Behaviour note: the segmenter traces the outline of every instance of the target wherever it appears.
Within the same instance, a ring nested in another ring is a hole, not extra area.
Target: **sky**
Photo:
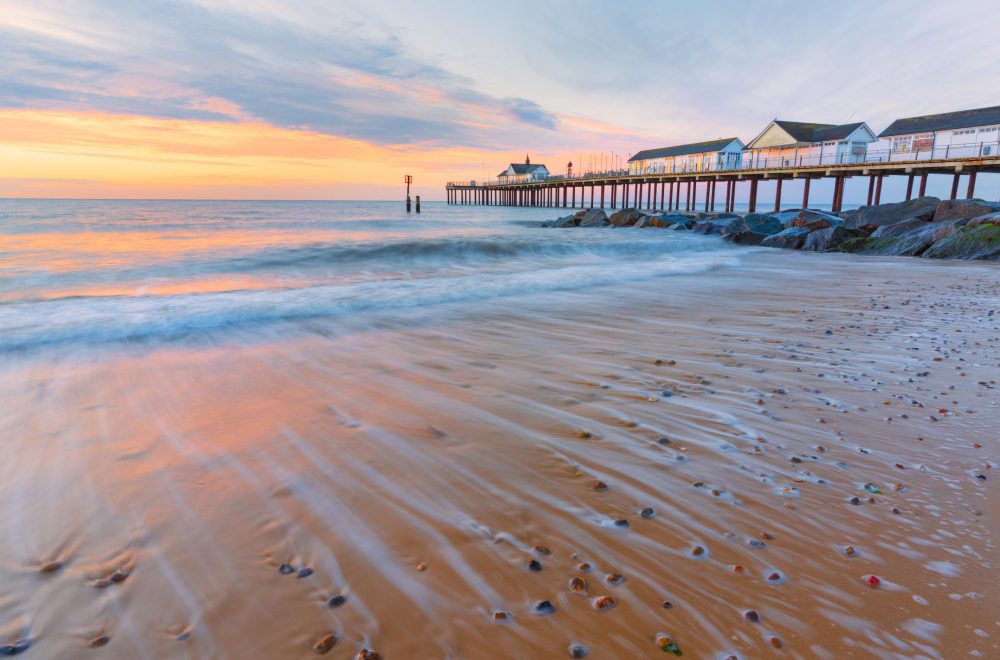
[[[766,2],[557,2],[387,2],[380,0],[0,0],[0,197],[222,198],[227,199],[399,199],[407,173],[424,199],[443,199],[446,181],[490,178],[527,155],[556,172],[624,159],[641,149],[733,136],[750,141],[773,119],[831,123],[866,121],[877,134],[897,117],[999,105],[1000,5],[993,1]]]

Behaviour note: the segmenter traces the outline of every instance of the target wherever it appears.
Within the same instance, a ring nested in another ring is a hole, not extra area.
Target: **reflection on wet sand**
[[[739,270],[458,306],[337,321],[315,319],[208,339],[85,351],[72,345],[4,358],[0,383],[3,499],[0,503],[0,640],[39,657],[73,657],[90,645],[108,657],[367,657],[540,657],[757,657],[786,653],[796,657],[997,656],[994,596],[996,500],[989,499],[996,448],[996,269],[982,264],[910,264],[883,287],[885,262],[827,255],[757,254]],[[808,293],[800,290],[804,263],[809,262]]]

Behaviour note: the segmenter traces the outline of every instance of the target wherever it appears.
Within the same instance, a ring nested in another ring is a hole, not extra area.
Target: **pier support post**
[[[622,208],[624,209],[629,207],[629,184],[627,181],[623,186],[623,201]]]
[[[574,185],[570,187],[572,187],[572,201],[571,208],[576,208],[576,196],[575,192],[576,190],[576,186]]]
[[[906,196],[905,198],[907,202],[911,199],[912,195],[914,179],[914,173],[909,173],[906,191]]]
[[[842,206],[842,200],[845,177],[841,175],[836,177],[835,176],[834,199],[832,209],[833,213],[840,213]]]
[[[803,199],[802,205],[803,209],[807,209],[808,207],[811,178],[807,177],[804,182],[804,186]]]
[[[928,174],[926,170],[921,173],[920,188],[919,186],[918,196],[923,197],[925,196]]]
[[[871,206],[873,202],[874,189],[876,176],[877,175],[871,174],[869,182],[867,200],[866,205]]]
[[[594,207],[594,194],[595,184],[591,184],[590,189],[590,208],[593,209]]]
[[[960,173],[956,172],[953,177],[952,189],[951,190],[950,199],[953,200],[957,199],[958,190],[960,178]]]
[[[877,177],[874,203],[877,207],[880,204],[881,192],[882,187],[883,175],[879,174]]]
[[[705,192],[704,211],[708,213],[710,203],[711,185],[711,181],[706,181]]]
[[[758,179],[752,179],[750,183],[750,192],[748,211],[753,214],[756,210],[756,199],[757,195]]]
[[[783,179],[779,177],[776,183],[776,188],[775,203],[774,212],[776,213],[780,211],[781,198],[782,186]]]
[[[976,174],[978,174],[974,171],[969,173],[967,190],[966,197],[968,199],[974,199],[974,191],[976,180]]]
[[[665,209],[665,195],[667,183],[661,180],[660,187],[660,208],[661,210]]]

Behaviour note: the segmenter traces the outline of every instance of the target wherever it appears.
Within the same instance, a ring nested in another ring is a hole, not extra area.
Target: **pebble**
[[[416,566],[416,570],[422,572],[427,570],[427,564],[425,563],[420,563]]]
[[[313,647],[314,652],[318,654],[325,654],[331,650],[338,640],[335,634],[328,634],[316,642]]]
[[[55,561],[51,561],[41,565],[38,569],[38,572],[41,573],[46,574],[55,572],[59,570],[63,567],[63,562],[57,560]]]
[[[569,582],[569,591],[576,593],[585,593],[588,588],[587,582],[583,578],[579,577],[573,577]]]
[[[534,613],[543,615],[550,614],[555,612],[555,607],[550,601],[546,600],[542,600],[540,601],[536,601],[533,607]]]
[[[752,623],[759,623],[760,619],[760,616],[758,612],[754,610],[746,610],[743,615],[746,620]]]
[[[683,655],[681,650],[671,636],[665,633],[658,633],[656,636],[656,645],[663,651],[679,656]]]
[[[605,576],[605,581],[612,585],[618,585],[624,581],[624,576],[618,573],[610,573]]]
[[[600,611],[605,611],[615,607],[616,602],[612,596],[598,596],[593,601],[593,607]]]
[[[342,605],[346,602],[346,596],[338,594],[333,596],[328,599],[327,604],[330,608],[338,607]]]
[[[750,546],[759,549],[767,547],[765,542],[757,540],[751,538],[748,542]]]
[[[129,573],[120,568],[114,571],[109,578],[111,582],[118,583],[125,581],[129,577]]]
[[[513,614],[507,611],[501,610],[495,610],[493,613],[493,620],[500,622],[510,622],[513,618]]]
[[[367,649],[361,649],[356,656],[356,660],[381,660],[381,654],[375,651]]]
[[[852,557],[856,556],[857,552],[853,546],[847,546],[844,551],[846,556],[851,557]]]
[[[602,481],[598,480],[593,480],[590,485],[591,489],[597,491],[604,491],[608,489],[608,487],[606,483]]]
[[[185,641],[190,638],[191,632],[190,630],[185,630],[180,633],[175,637],[176,641]]]
[[[0,645],[0,655],[7,656],[17,655],[27,650],[32,645],[29,639],[21,639],[11,643]]]
[[[291,565],[286,563],[284,563],[279,566],[279,573],[283,575],[287,575],[295,572],[295,568]]]
[[[88,642],[88,646],[94,648],[102,647],[110,642],[110,638],[106,635],[101,635],[92,639]]]
[[[640,517],[644,519],[649,519],[655,517],[655,513],[654,509],[650,507],[647,507],[642,509],[639,513]]]
[[[782,643],[780,638],[775,635],[771,634],[766,637],[768,644],[772,647],[776,649],[782,648]]]
[[[569,653],[570,657],[576,659],[588,657],[587,656],[589,652],[586,646],[578,644],[572,644],[569,648]]]
[[[614,526],[622,528],[627,528],[630,526],[628,520],[624,519],[616,519],[614,522]]]
[[[314,572],[313,568],[306,567],[299,570],[297,574],[297,578],[302,579],[311,576]]]
[[[104,578],[98,578],[92,583],[94,587],[98,589],[102,589],[107,587],[111,585],[111,580]]]
[[[530,571],[537,572],[542,570],[543,568],[542,564],[538,561],[533,559],[527,562],[527,566]]]
[[[592,569],[592,565],[587,562],[582,562],[577,565],[577,569],[582,572],[590,572]]]
[[[533,549],[538,553],[542,555],[546,556],[551,554],[551,550],[547,546],[539,545],[535,545]]]
[[[671,601],[670,601],[664,600],[666,601],[663,601],[662,605],[664,609],[672,609],[673,605]]]
[[[691,553],[692,556],[699,557],[706,555],[706,549],[702,546],[699,545],[692,548]]]
[[[766,575],[766,579],[767,581],[773,584],[778,584],[784,581],[784,577],[779,571],[773,571]]]
[[[865,578],[865,582],[873,589],[878,589],[882,583],[881,579],[874,575],[870,575]]]

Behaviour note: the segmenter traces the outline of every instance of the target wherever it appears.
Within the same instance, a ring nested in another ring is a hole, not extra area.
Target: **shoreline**
[[[313,319],[283,338],[253,344],[163,345],[154,350],[18,360],[5,366],[0,393],[14,412],[0,422],[11,459],[4,462],[3,534],[20,540],[0,556],[0,578],[9,587],[2,639],[29,638],[31,655],[73,655],[104,634],[109,657],[252,654],[308,657],[325,634],[338,636],[330,657],[351,657],[363,647],[394,657],[495,657],[497,647],[519,656],[568,657],[569,644],[586,644],[592,656],[663,657],[655,637],[666,632],[688,657],[765,655],[776,642],[792,655],[839,656],[865,649],[884,654],[997,654],[985,589],[995,572],[994,432],[998,271],[982,263],[891,260],[783,252],[747,252],[740,267],[562,293],[558,304],[547,298],[484,302],[392,328],[358,325],[341,332]],[[279,573],[282,562],[315,571],[303,579]],[[129,578],[101,589],[95,585],[118,568]],[[574,576],[587,581],[586,596],[567,587]],[[554,604],[548,616],[531,612],[539,599]],[[593,606],[600,595],[615,599],[607,612]],[[494,611],[511,612],[512,622],[493,621]]]

